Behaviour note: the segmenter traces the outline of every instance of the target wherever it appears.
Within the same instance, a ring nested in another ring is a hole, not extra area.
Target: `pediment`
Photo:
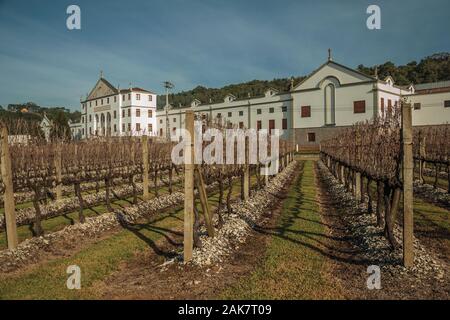
[[[330,78],[335,79],[341,85],[352,83],[364,82],[368,81],[372,81],[376,80],[372,77],[365,75],[358,71],[349,68],[331,61],[330,61],[320,67],[315,71],[308,77],[294,88],[294,90],[302,90],[307,89],[320,88],[322,83],[325,79]]]
[[[113,86],[106,80],[102,78],[100,78],[88,96],[87,100],[95,99],[106,96],[117,94],[117,89]]]

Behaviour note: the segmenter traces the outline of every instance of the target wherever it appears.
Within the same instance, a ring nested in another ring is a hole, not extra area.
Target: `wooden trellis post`
[[[356,200],[360,201],[361,199],[361,184],[362,182],[361,177],[361,173],[355,170],[354,171],[354,183],[353,190]],[[355,141],[356,152],[355,153],[356,161],[359,165],[360,162],[361,156],[361,150],[360,146],[361,142],[361,139],[359,135],[357,135]]]
[[[142,147],[143,167],[142,177],[143,181],[143,200],[145,201],[149,200],[149,168],[148,147],[148,136],[143,134],[142,139]]]
[[[243,188],[244,190],[244,199],[245,201],[249,199],[250,193],[250,176],[249,163],[250,159],[249,152],[249,137],[245,137],[245,155],[244,174]]]
[[[413,240],[413,163],[412,140],[412,119],[411,104],[402,104],[402,136],[403,158],[403,208],[404,212],[403,217],[403,263],[405,267],[411,267],[414,263]]]
[[[214,228],[212,222],[212,217],[208,202],[205,184],[204,183],[202,171],[200,167],[197,167],[197,170],[195,170],[196,176],[196,181],[197,189],[199,193],[200,200],[203,212],[205,217],[205,221],[207,228],[208,234],[210,237],[214,237]]]
[[[419,133],[419,157],[419,179],[420,183],[424,183],[423,173],[424,165],[423,157],[425,156],[425,136],[421,134],[423,133],[420,130]]]
[[[7,128],[3,126],[1,129],[1,135],[0,139],[1,147],[1,173],[4,186],[4,207],[7,239],[8,249],[15,249],[18,245],[18,241],[15,209],[14,198],[13,183],[12,178],[11,157],[9,149],[8,138],[8,132]]]
[[[266,187],[269,183],[269,168],[270,162],[267,162],[265,165],[265,169],[264,167],[265,171],[264,171],[265,173],[265,185]]]
[[[184,159],[185,163],[185,185],[184,218],[184,262],[188,262],[192,259],[193,245],[193,233],[194,211],[194,112],[191,110],[187,110],[185,116],[185,128],[190,137],[185,137]]]
[[[62,197],[62,147],[59,143],[56,147],[55,162],[56,185],[56,199],[61,201]]]

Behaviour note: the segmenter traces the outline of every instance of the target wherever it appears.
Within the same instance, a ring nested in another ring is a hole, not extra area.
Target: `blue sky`
[[[318,1],[274,1],[230,0],[94,1],[0,0],[0,105],[33,101],[43,106],[65,106],[74,110],[78,109],[80,96],[87,93],[97,81],[100,69],[112,84],[126,87],[130,84],[163,93],[162,81],[171,80],[176,86],[176,91],[187,90],[199,85],[214,87],[255,79],[270,79],[308,74],[325,61],[329,47],[333,48],[333,56],[336,61],[355,68],[358,64],[371,65],[390,60],[397,64],[403,64],[437,52],[450,51],[450,0],[370,1],[364,0]],[[382,29],[373,31],[366,28],[366,9],[371,3],[381,6]],[[81,7],[81,30],[69,31],[66,27],[66,9],[72,3]]]

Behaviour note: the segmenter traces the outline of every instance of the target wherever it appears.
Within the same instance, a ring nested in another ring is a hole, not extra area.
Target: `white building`
[[[409,100],[413,106],[413,123],[415,126],[438,125],[446,122],[450,122],[450,81],[438,82],[414,85],[412,94],[408,96]]]
[[[81,101],[82,111],[81,124],[70,124],[73,136],[80,133],[82,138],[100,135],[138,135],[145,134],[162,136],[184,126],[185,111],[190,109],[202,117],[219,118],[225,123],[238,127],[261,129],[280,129],[284,139],[293,138],[296,144],[303,145],[315,144],[336,134],[337,130],[348,127],[357,122],[371,119],[376,116],[382,116],[399,105],[399,100],[405,97],[413,106],[413,126],[439,125],[450,122],[450,81],[419,85],[397,86],[393,78],[378,79],[377,75],[369,76],[333,61],[329,55],[328,60],[300,83],[292,86],[288,92],[279,92],[272,88],[268,88],[263,95],[238,99],[230,93],[225,96],[223,102],[215,103],[207,103],[194,99],[190,106],[175,108],[156,111],[156,94],[139,88],[120,89],[113,86],[101,76],[97,83],[85,100]]]
[[[94,87],[84,100],[81,101],[81,128],[74,127],[75,132],[81,129],[81,136],[83,138],[109,135],[113,136],[124,135],[156,135],[156,94],[150,91],[135,87],[131,87],[127,89],[121,89],[112,85],[105,79],[101,76]]]
[[[168,118],[169,128],[171,132],[184,125],[184,114],[186,109],[191,109],[203,117],[208,117],[211,119],[222,119],[223,123],[227,123],[241,128],[269,129],[280,129],[284,138],[288,138],[288,125],[289,113],[292,103],[292,99],[289,93],[280,93],[276,90],[272,88],[268,88],[263,96],[251,97],[244,99],[237,99],[231,94],[226,95],[223,102],[219,103],[210,103],[202,104],[198,99],[192,102],[190,107],[184,108],[175,108],[168,111]],[[166,112],[158,110],[156,116],[159,136],[166,136]]]
[[[69,118],[69,120],[68,122],[71,133],[71,135],[74,140],[78,140],[82,139],[82,126],[81,122],[72,122]]]

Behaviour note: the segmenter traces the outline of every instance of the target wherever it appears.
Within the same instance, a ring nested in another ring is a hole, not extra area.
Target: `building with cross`
[[[122,89],[115,87],[103,77],[102,72],[97,82],[89,94],[80,100],[81,108],[81,119],[80,123],[73,123],[69,124],[73,132],[77,134],[82,139],[97,136],[141,135],[144,134],[152,136],[156,134],[156,94],[148,90],[131,86],[126,89]]]
[[[158,134],[162,136],[166,133],[166,122],[169,126],[170,132],[184,126],[184,114],[187,109],[191,109],[204,118],[221,118],[223,122],[236,127],[273,130],[279,128],[282,138],[293,139],[296,145],[317,145],[320,141],[331,137],[339,131],[361,121],[367,121],[379,116],[384,116],[399,106],[400,99],[404,99],[413,106],[413,125],[418,126],[440,125],[450,122],[450,82],[442,82],[416,85],[398,86],[393,78],[389,76],[380,80],[376,72],[372,77],[334,61],[329,50],[328,60],[297,85],[292,84],[288,92],[279,92],[272,88],[268,88],[263,95],[237,99],[232,93],[225,96],[223,102],[215,103],[207,103],[194,99],[190,106],[170,109],[166,119],[166,112],[157,111],[156,117]]]
[[[450,122],[450,82],[443,82],[403,86],[397,86],[391,76],[380,80],[376,72],[373,76],[365,74],[334,61],[329,50],[328,60],[297,85],[293,83],[288,91],[280,92],[273,88],[268,87],[262,95],[239,98],[230,93],[225,96],[222,102],[214,103],[194,99],[190,105],[156,111],[156,94],[140,88],[119,89],[114,87],[101,76],[89,95],[81,102],[82,108],[81,132],[83,138],[101,135],[147,134],[166,137],[167,132],[174,133],[175,129],[184,127],[185,110],[191,109],[201,118],[219,119],[230,127],[248,128],[273,130],[278,129],[283,139],[292,139],[297,145],[317,145],[322,140],[333,136],[339,131],[358,122],[370,120],[378,116],[384,116],[399,106],[400,99],[404,99],[413,105],[413,125],[418,126],[438,125]]]

